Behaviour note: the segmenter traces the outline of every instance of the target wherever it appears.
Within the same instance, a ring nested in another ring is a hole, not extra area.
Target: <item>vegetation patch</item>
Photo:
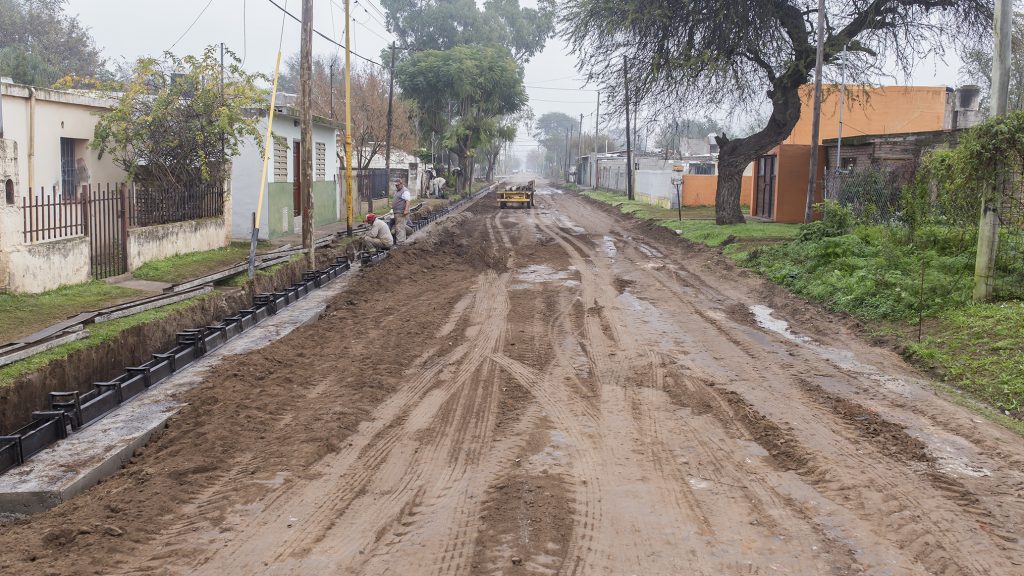
[[[971,304],[943,312],[939,316],[937,326],[930,327],[928,336],[920,342],[912,342],[907,345],[907,357],[942,373],[946,381],[1001,408],[1006,414],[1021,418],[1024,402],[1024,302],[1014,301],[988,304]]]
[[[25,359],[0,368],[0,388],[11,386],[18,377],[37,371],[52,361],[63,359],[75,351],[95,346],[114,339],[124,331],[135,326],[164,318],[179,310],[184,309],[210,296],[209,293],[188,300],[146,311],[127,317],[87,326],[90,335],[80,340],[67,343]]]
[[[84,311],[98,309],[124,301],[138,294],[138,291],[97,281],[64,287],[39,294],[0,294],[0,341],[7,342],[29,335],[48,326]]]
[[[240,263],[249,257],[250,242],[233,242],[226,247],[207,251],[183,254],[159,260],[147,262],[133,272],[133,276],[138,279],[172,283],[178,283],[196,278]],[[257,248],[264,248],[267,246],[261,243]]]

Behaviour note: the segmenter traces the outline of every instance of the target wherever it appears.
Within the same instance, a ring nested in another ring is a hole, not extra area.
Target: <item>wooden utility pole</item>
[[[626,142],[627,164],[626,168],[627,182],[627,200],[634,200],[634,195],[632,181],[632,156],[631,137],[630,114],[630,103],[628,77],[628,66],[627,57],[623,54],[623,68],[625,100],[626,128]]]
[[[810,223],[813,218],[813,207],[816,195],[817,185],[817,171],[819,150],[820,118],[822,91],[822,75],[824,48],[825,26],[825,0],[818,0],[817,29],[817,46],[815,76],[815,86],[812,121],[811,150],[804,223]]]
[[[576,178],[579,182],[576,183],[582,184],[582,179],[581,170],[579,164],[582,156],[583,134],[583,118],[584,116],[581,112],[580,116],[579,137],[578,143],[577,166],[577,174]]]
[[[313,231],[313,212],[314,208],[312,191],[313,177],[312,93],[312,47],[313,25],[313,0],[303,0],[300,57],[300,155],[301,165],[300,190],[302,209],[302,240],[306,255],[307,267],[312,270],[315,266]]]
[[[597,189],[597,168],[598,143],[600,114],[600,90],[597,93],[597,106],[595,116],[595,127],[593,147],[593,154],[592,163],[593,169],[591,181],[592,188]]]
[[[998,248],[999,222],[999,209],[1006,181],[1005,174],[1005,167],[1000,164],[997,168],[995,189],[984,189],[979,227],[973,299],[978,302],[988,301],[992,297],[995,272],[995,264]],[[996,0],[994,19],[994,43],[992,70],[992,89],[990,101],[990,115],[994,117],[1005,115],[1007,111],[1012,32],[1012,25],[1014,14],[1012,0]]]
[[[352,152],[351,93],[350,85],[351,75],[350,24],[350,0],[345,0],[345,71],[344,75],[345,83],[345,150],[346,158],[345,162],[346,176],[346,221],[347,235],[352,237],[353,229],[353,193]]]
[[[388,103],[386,123],[386,137],[385,160],[387,179],[386,195],[391,189],[391,144],[393,120],[393,99],[394,77],[395,47],[395,43],[392,41],[391,50],[391,55],[389,73],[389,84]],[[372,190],[371,192],[371,203],[372,201]]]

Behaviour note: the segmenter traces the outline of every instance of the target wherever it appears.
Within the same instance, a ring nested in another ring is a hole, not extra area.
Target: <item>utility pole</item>
[[[353,193],[352,150],[351,95],[350,83],[351,75],[350,22],[350,0],[345,0],[345,72],[344,76],[345,82],[345,147],[346,159],[345,163],[346,173],[346,219],[347,235],[351,237],[353,232]]]
[[[336,64],[336,61],[333,57],[330,66],[329,87],[329,102],[331,117],[332,120],[335,120],[334,95],[334,72]]]
[[[301,171],[300,189],[302,209],[302,235],[303,247],[306,251],[307,268],[311,269],[315,268],[313,232],[313,199],[312,190],[313,168],[312,99],[312,58],[313,0],[303,0],[300,57],[300,149]]]
[[[562,167],[564,171],[564,178],[567,183],[569,179],[570,153],[571,129],[567,128],[566,131],[566,141],[565,156],[565,160]]]
[[[576,184],[582,184],[582,177],[580,168],[579,163],[582,156],[583,132],[583,118],[584,116],[581,112],[580,116],[579,137],[578,143],[577,166],[577,174],[576,178],[580,181]]]
[[[597,166],[598,144],[599,131],[600,111],[600,90],[597,93],[597,106],[595,116],[595,127],[593,147],[593,160],[592,164],[593,168],[591,183],[592,186],[596,191],[597,187]]]
[[[388,103],[386,123],[386,137],[385,160],[387,179],[387,186],[386,191],[390,191],[391,187],[391,148],[392,126],[393,102],[394,74],[395,50],[395,43],[392,41],[391,50],[391,58],[389,72],[389,84]],[[372,192],[370,201],[372,202]]]
[[[977,303],[989,300],[992,296],[995,272],[995,263],[998,247],[999,223],[999,208],[1005,185],[1005,167],[1000,163],[997,167],[996,180],[997,184],[994,190],[984,189],[979,228],[973,298]],[[1007,111],[1012,31],[1012,23],[1014,15],[1012,0],[996,0],[994,19],[994,42],[992,73],[992,89],[990,105],[990,115],[994,117],[1005,115]]]
[[[811,150],[807,194],[804,223],[812,222],[813,217],[813,207],[816,194],[818,157],[819,150],[820,117],[822,93],[822,73],[824,49],[825,23],[825,5],[824,0],[818,0],[817,29],[817,46],[815,76],[815,86],[812,123]]]
[[[627,181],[627,200],[634,200],[634,195],[632,181],[632,153],[631,140],[630,117],[630,103],[628,77],[627,57],[623,54],[623,70],[625,98],[626,130],[626,141],[627,163],[626,169]]]

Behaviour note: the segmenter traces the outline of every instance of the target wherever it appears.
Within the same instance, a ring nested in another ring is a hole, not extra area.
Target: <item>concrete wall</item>
[[[774,200],[773,221],[783,223],[800,223],[804,221],[807,193],[811,145],[779,145],[773,152],[777,157],[777,174]],[[823,156],[819,156],[819,162],[817,171],[818,185],[815,203],[822,202],[824,160]],[[752,213],[755,213],[756,206],[751,205]]]
[[[109,156],[100,159],[97,152],[89,148],[88,143],[93,139],[95,127],[101,113],[113,104],[113,100],[87,96],[77,93],[35,88],[34,137],[34,151],[31,140],[32,101],[28,87],[14,84],[3,84],[5,137],[19,142],[18,169],[21,179],[18,189],[19,199],[31,188],[36,195],[43,187],[49,195],[54,186],[61,187],[61,161],[60,138],[76,139],[75,156],[83,161],[87,171],[80,174],[79,184],[124,182],[126,174],[113,164]]]
[[[33,244],[23,244],[14,248],[8,252],[9,265],[8,269],[7,286],[11,292],[37,293],[51,290],[63,285],[82,283],[90,280],[90,251],[89,240],[86,236]]]
[[[233,159],[231,179],[232,183],[232,214],[230,231],[233,238],[251,239],[252,214],[257,210],[263,158],[256,143],[247,141],[242,147],[238,156]],[[325,143],[325,179],[318,182],[314,155],[314,191],[315,223],[321,225],[338,220],[341,203],[338,186],[335,178],[338,173],[339,164],[337,156],[336,128],[314,123],[313,138],[315,156],[317,143]],[[264,191],[260,224],[260,239],[271,239],[271,229],[280,230],[281,226],[280,206],[275,204],[277,211],[271,209],[270,190],[275,189],[275,196],[282,194],[283,186],[272,187],[276,184],[287,184],[290,193],[290,187],[295,178],[292,156],[301,136],[296,118],[283,114],[275,114],[273,133],[275,137],[284,139],[288,142],[287,163],[287,177],[283,180],[275,180],[273,160],[273,147],[267,169],[267,187]],[[319,206],[333,206],[334,213],[329,219]],[[259,132],[265,133],[268,119],[264,118],[260,122]],[[333,200],[321,198],[323,194],[333,195]],[[289,206],[292,202],[290,196],[287,201]],[[323,192],[329,187],[333,192]]]
[[[128,234],[128,270],[134,270],[146,262],[186,253],[209,250],[224,247],[228,242],[228,232],[224,217],[197,220],[129,229]],[[88,261],[88,251],[85,259]]]
[[[635,182],[635,196],[637,200],[668,208],[676,207],[676,190],[671,181],[674,175],[673,170],[645,170],[641,169],[634,172]],[[684,175],[682,198],[684,206],[714,206],[717,189],[717,183],[718,177],[713,175],[698,175],[688,174]],[[751,203],[752,186],[750,182],[752,176],[744,175],[741,190],[740,204],[747,205]],[[621,191],[626,190],[623,184]]]
[[[17,161],[17,142],[3,138],[0,142],[0,191],[5,195],[0,198],[0,291],[8,289],[9,267],[9,257],[7,253],[10,247],[21,241],[17,236],[17,232],[20,228],[20,215],[16,196],[10,204],[6,196],[8,182],[14,188],[15,196],[20,185]]]

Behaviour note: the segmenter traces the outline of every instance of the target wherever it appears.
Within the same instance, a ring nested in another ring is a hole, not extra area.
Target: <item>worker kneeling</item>
[[[363,251],[368,251],[373,249],[380,250],[386,250],[391,248],[394,244],[394,240],[391,232],[388,226],[382,219],[378,219],[375,214],[369,213],[366,217],[366,222],[370,227],[362,237],[356,239],[349,247],[348,251],[350,256],[354,256],[356,252]]]

